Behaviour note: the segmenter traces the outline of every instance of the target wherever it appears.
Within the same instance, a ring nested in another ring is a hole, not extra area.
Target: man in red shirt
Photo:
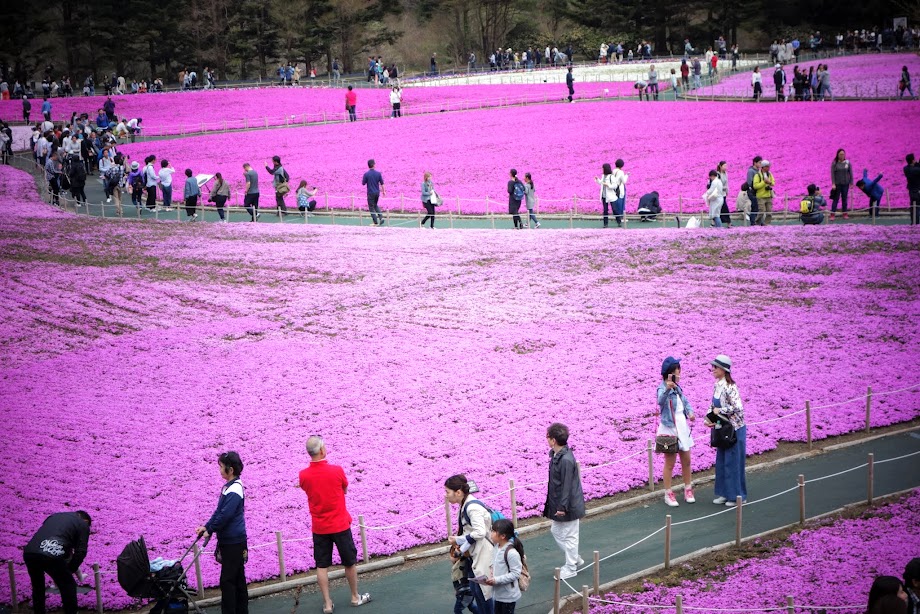
[[[357,551],[350,527],[352,519],[346,508],[345,499],[348,482],[342,467],[330,464],[326,461],[327,452],[321,436],[312,436],[307,439],[306,448],[311,458],[310,466],[299,473],[299,485],[307,494],[312,526],[314,553],[317,569],[317,580],[324,599],[324,614],[331,614],[335,608],[329,593],[328,569],[332,564],[332,551],[334,545],[345,568],[345,575],[351,590],[351,605],[359,606],[371,601],[370,593],[359,595],[357,587]]]

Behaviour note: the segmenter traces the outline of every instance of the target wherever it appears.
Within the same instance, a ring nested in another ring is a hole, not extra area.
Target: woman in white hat
[[[746,429],[743,412],[743,405],[739,395],[738,388],[731,375],[732,363],[728,356],[720,354],[711,362],[713,375],[716,380],[710,412],[719,419],[714,422],[707,416],[705,423],[708,428],[715,428],[716,422],[727,421],[734,427],[737,439],[736,443],[730,447],[717,449],[715,473],[715,495],[714,504],[732,506],[736,505],[736,497],[740,495],[744,503],[747,499],[745,471],[746,449]]]

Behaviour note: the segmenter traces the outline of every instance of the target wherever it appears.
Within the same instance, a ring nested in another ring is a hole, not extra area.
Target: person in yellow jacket
[[[774,194],[775,179],[771,171],[770,162],[767,160],[763,160],[759,171],[754,175],[753,182],[753,188],[763,216],[759,221],[760,225],[769,225],[772,220],[772,209]]]

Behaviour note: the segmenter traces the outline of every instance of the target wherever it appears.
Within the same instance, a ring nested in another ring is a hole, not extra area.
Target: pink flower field
[[[252,132],[230,136],[216,135],[124,145],[123,150],[139,161],[149,154],[168,159],[176,169],[192,168],[195,173],[221,172],[235,187],[230,203],[242,201],[242,163],[248,161],[261,173],[262,206],[273,206],[274,197],[264,165],[274,155],[280,155],[295,185],[303,178],[320,187],[320,206],[346,208],[367,206],[361,181],[368,158],[374,158],[387,183],[387,197],[381,200],[382,208],[420,210],[420,186],[424,170],[432,171],[436,188],[447,203],[441,208],[466,213],[507,212],[506,184],[510,167],[533,174],[541,212],[600,211],[599,189],[593,178],[601,174],[602,163],[624,158],[630,178],[627,187],[627,211],[635,211],[639,196],[657,189],[665,211],[701,211],[708,172],[721,160],[727,160],[731,208],[754,154],[772,160],[778,195],[788,195],[793,209],[809,183],[816,182],[828,195],[830,188],[830,163],[839,147],[845,147],[858,175],[867,166],[873,178],[880,172],[892,206],[907,207],[907,194],[902,169],[905,154],[915,150],[920,134],[920,105],[879,102],[789,107],[774,104],[755,107],[729,102],[706,103],[621,101],[540,106],[272,131]],[[851,192],[851,206],[866,208],[868,201],[855,187]],[[801,126],[807,126],[807,139],[802,136]],[[781,197],[773,208],[782,208]]]
[[[144,134],[151,136],[260,127],[296,125],[308,122],[341,121],[347,117],[344,106],[345,87],[286,88],[272,87],[261,89],[236,89],[113,96],[118,116],[143,118]],[[431,113],[443,110],[473,109],[560,100],[568,95],[564,84],[538,84],[408,87],[403,88],[403,114]],[[356,88],[358,117],[389,117],[391,109],[388,87],[374,88]],[[55,121],[68,121],[73,112],[86,113],[94,120],[106,97],[52,98],[52,116]],[[575,85],[578,99],[600,98],[633,95],[632,83],[620,82],[594,82]],[[0,118],[19,121],[22,117],[22,104],[19,100],[0,101]],[[40,99],[33,100],[32,119],[41,119]]]
[[[786,595],[793,595],[796,604],[838,609],[854,605],[863,606],[843,611],[864,612],[873,579],[879,575],[902,576],[905,566],[920,549],[920,491],[916,491],[893,503],[869,510],[859,518],[843,519],[805,529],[790,536],[783,545],[761,558],[744,559],[704,577],[685,581],[676,586],[659,586],[649,582],[642,593],[604,594],[603,600],[640,605],[631,606],[600,604],[590,609],[590,614],[622,614],[645,611],[642,605],[664,606],[674,603],[676,595],[682,595],[684,608],[780,608],[786,606]],[[657,608],[653,611],[671,614],[676,608]]]
[[[916,54],[878,54],[874,53],[787,64],[784,68],[787,78],[787,92],[791,101],[793,67],[797,65],[807,73],[808,69],[819,64],[828,64],[833,95],[839,98],[897,98],[899,94],[898,87],[902,67],[907,66],[911,76],[914,93],[919,95],[920,77],[920,57]],[[744,71],[724,79],[716,85],[704,87],[693,91],[690,95],[750,98],[754,95],[751,83],[751,71]],[[775,89],[772,78],[773,67],[762,68],[764,98],[775,98]]]
[[[669,354],[683,358],[684,388],[698,410],[706,408],[713,383],[706,363],[719,352],[731,355],[745,404],[750,454],[772,451],[781,440],[804,441],[804,415],[761,423],[799,410],[811,399],[817,439],[861,429],[866,386],[880,392],[918,384],[920,245],[915,228],[861,226],[743,229],[730,233],[660,230],[619,234],[595,230],[511,233],[229,224],[130,222],[70,216],[39,203],[29,176],[0,166],[0,195],[6,214],[0,219],[2,387],[4,432],[0,449],[8,465],[0,484],[0,558],[21,561],[20,548],[48,513],[65,509],[88,509],[95,520],[88,561],[103,566],[106,607],[127,606],[130,601],[116,584],[114,559],[128,541],[144,534],[153,556],[177,557],[216,504],[220,484],[216,454],[236,448],[245,462],[250,581],[277,575],[273,532],[280,529],[288,540],[309,538],[310,517],[294,478],[307,461],[303,443],[312,432],[325,436],[332,462],[343,465],[352,483],[348,493],[350,510],[375,528],[368,535],[370,553],[380,555],[444,538],[443,479],[464,471],[507,513],[508,478],[517,483],[521,517],[540,513],[546,468],[545,427],[557,419],[569,424],[587,495],[594,499],[639,486],[647,477],[643,450],[658,421],[654,396],[661,360]],[[874,397],[872,423],[878,427],[911,420],[920,414],[916,390]],[[300,572],[313,565],[309,540],[286,545],[287,569]],[[692,457],[696,471],[712,467],[715,453],[699,444]],[[205,581],[214,586],[218,573],[211,557],[205,557]],[[593,117],[614,107],[563,106]],[[28,579],[21,565],[17,570],[18,590],[28,592]],[[434,148],[435,138],[419,130],[420,147]],[[385,175],[399,159],[382,157]],[[377,130],[397,130],[397,122],[380,122]],[[356,156],[365,157],[363,141],[355,137]],[[494,161],[502,169],[511,153]]]

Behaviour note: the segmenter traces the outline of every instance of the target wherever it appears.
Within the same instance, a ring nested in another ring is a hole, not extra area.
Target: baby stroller
[[[127,545],[117,559],[117,573],[119,583],[129,596],[135,598],[156,600],[156,605],[151,609],[151,614],[188,614],[190,601],[195,612],[203,614],[191,597],[186,577],[187,569],[183,569],[182,562],[194,547],[198,539],[189,547],[178,561],[169,566],[165,566],[157,571],[152,571],[144,538],[141,537]],[[193,558],[192,563],[196,560],[200,553]]]

